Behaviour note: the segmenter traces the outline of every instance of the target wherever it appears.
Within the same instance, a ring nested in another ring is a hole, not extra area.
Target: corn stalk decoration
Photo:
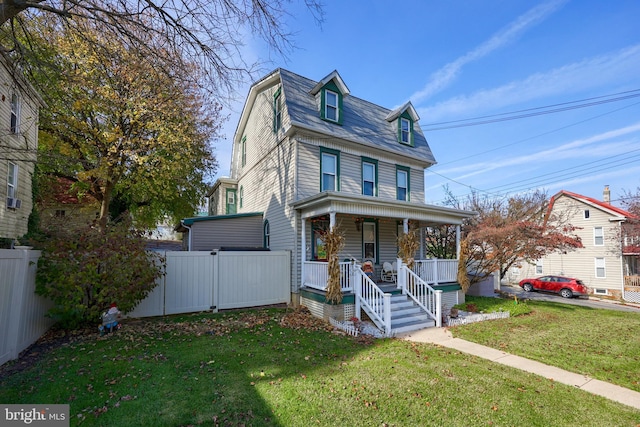
[[[416,252],[419,248],[419,243],[418,230],[414,228],[408,231],[408,233],[405,233],[398,237],[399,257],[402,258],[404,264],[406,264],[409,269],[413,269],[414,260],[414,256]]]
[[[466,266],[467,260],[469,257],[469,243],[467,239],[463,239],[460,243],[460,254],[458,262],[457,280],[462,289],[463,293],[466,293],[470,286],[471,285]]]
[[[324,232],[321,238],[325,246],[326,254],[328,261],[328,278],[326,295],[326,299],[328,302],[337,304],[341,302],[343,298],[340,281],[340,268],[338,256],[344,246],[344,237],[342,232],[336,227]]]

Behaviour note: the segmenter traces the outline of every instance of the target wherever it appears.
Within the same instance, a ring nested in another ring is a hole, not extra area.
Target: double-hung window
[[[8,164],[7,188],[7,199],[15,199],[17,194],[18,172],[19,168],[17,164],[10,162]]]
[[[603,227],[594,227],[594,245],[597,246],[603,246],[604,244],[604,236]]]
[[[405,144],[411,144],[411,124],[409,120],[405,118],[401,118],[400,121],[400,141]]]
[[[377,161],[371,159],[363,158],[362,161],[362,194],[370,196],[377,196]]]
[[[339,191],[339,151],[321,148],[321,187],[320,191]]]
[[[377,240],[376,223],[374,222],[365,221],[363,224],[363,259],[372,260],[375,264],[377,260]]]
[[[409,201],[410,187],[410,174],[409,176],[410,169],[402,166],[396,166],[396,196],[397,200]]]
[[[15,134],[19,133],[20,121],[20,98],[17,93],[13,93],[11,99],[11,106],[10,127],[10,131]]]
[[[595,258],[595,268],[596,278],[605,278],[606,276],[605,263],[605,259],[603,258]]]
[[[338,115],[339,113],[339,95],[335,92],[331,91],[327,89],[325,92],[325,107],[324,116],[327,120],[336,121],[336,123],[339,119]]]

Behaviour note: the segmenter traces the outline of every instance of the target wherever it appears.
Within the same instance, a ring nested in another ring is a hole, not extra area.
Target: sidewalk
[[[588,392],[635,408],[640,410],[640,393],[629,389],[585,376],[569,372],[562,369],[531,360],[458,338],[454,338],[449,330],[445,328],[429,328],[401,334],[396,338],[417,342],[431,343],[450,348],[498,363],[519,369],[551,379],[557,382],[576,387]]]

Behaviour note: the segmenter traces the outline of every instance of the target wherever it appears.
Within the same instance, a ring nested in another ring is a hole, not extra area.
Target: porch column
[[[460,225],[456,225],[456,259],[460,260],[460,256],[461,248],[460,250],[461,233],[461,229]]]
[[[409,231],[409,220],[410,219],[406,218],[404,219],[403,220],[403,231],[406,235]]]
[[[425,229],[424,227],[420,227],[420,250],[419,255],[421,260],[425,260]]]
[[[336,225],[336,212],[332,211],[330,213],[330,230],[334,230],[334,229]]]
[[[301,266],[300,264],[301,272],[301,286],[304,286],[305,278],[305,272],[306,250],[306,219],[301,216],[301,223],[302,221],[301,228]]]

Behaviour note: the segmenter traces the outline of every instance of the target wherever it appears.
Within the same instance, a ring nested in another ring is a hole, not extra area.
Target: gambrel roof
[[[235,137],[237,143],[241,137],[252,106],[257,96],[261,91],[274,85],[281,84],[283,95],[292,128],[285,131],[304,130],[330,137],[364,145],[410,158],[423,164],[425,168],[437,163],[424,135],[417,122],[418,116],[410,102],[393,111],[352,95],[336,70],[317,82],[284,69],[278,68],[251,86],[242,114]],[[323,85],[333,81],[343,94],[342,119],[340,124],[330,122],[320,118],[318,101],[316,97]],[[406,112],[414,122],[413,127],[412,145],[398,143],[397,118]]]

